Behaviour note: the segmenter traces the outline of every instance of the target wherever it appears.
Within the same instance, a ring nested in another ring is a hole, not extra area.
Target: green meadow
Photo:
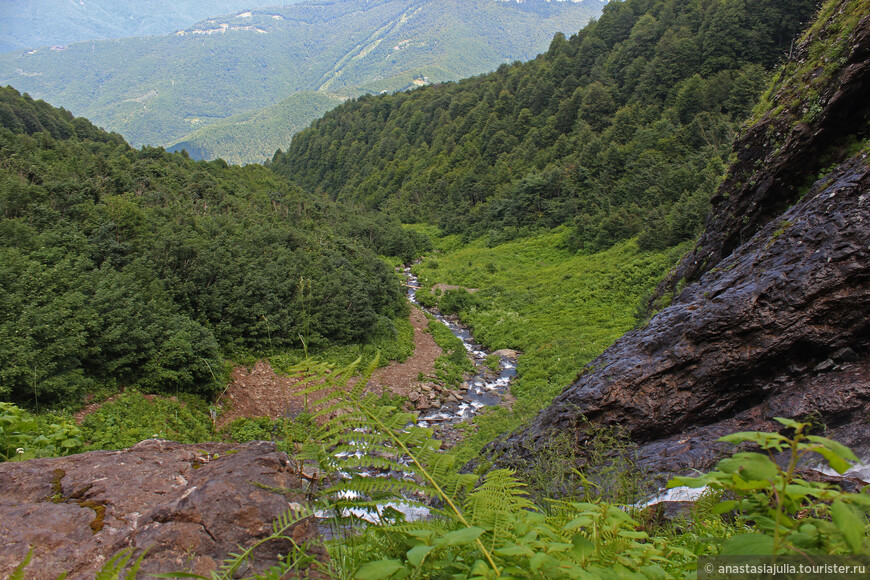
[[[470,457],[493,437],[516,427],[542,408],[577,377],[578,371],[619,337],[638,323],[642,303],[655,284],[688,248],[686,244],[664,251],[641,251],[635,240],[624,241],[600,253],[578,253],[567,248],[564,241],[569,229],[560,228],[535,236],[490,247],[485,238],[464,243],[458,235],[442,236],[437,229],[427,226],[408,226],[433,238],[436,249],[413,268],[423,287],[417,294],[422,303],[455,313],[472,328],[475,338],[490,349],[510,348],[522,352],[518,364],[518,376],[511,389],[516,401],[511,408],[493,409],[474,420],[476,426],[458,451],[462,458]],[[432,289],[435,284],[457,285],[474,291]]]

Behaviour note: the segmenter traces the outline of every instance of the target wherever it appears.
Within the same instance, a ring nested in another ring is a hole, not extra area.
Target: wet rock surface
[[[771,222],[682,293],[671,306],[658,313],[645,327],[628,333],[594,361],[527,427],[489,446],[488,453],[500,464],[522,469],[525,459],[540,450],[553,432],[568,433],[579,446],[588,436],[582,416],[594,426],[623,425],[639,448],[641,466],[653,473],[667,474],[711,467],[728,449],[714,440],[727,433],[743,430],[779,430],[772,417],[811,419],[826,426],[828,435],[854,447],[860,456],[870,456],[870,281],[870,166],[861,154],[819,181],[800,203]]]
[[[255,442],[233,446],[214,443],[186,445],[161,440],[148,440],[123,451],[99,451],[66,457],[0,464],[0,542],[5,548],[0,554],[0,577],[5,577],[24,559],[31,545],[35,553],[24,577],[36,579],[53,578],[66,571],[70,579],[93,578],[109,557],[128,547],[136,548],[135,557],[148,547],[142,568],[144,572],[188,571],[207,576],[229,554],[270,534],[272,521],[286,511],[291,502],[305,503],[302,481],[295,465],[269,442]],[[261,571],[275,563],[278,554],[288,553],[290,546],[271,543],[258,550],[248,572]],[[305,519],[290,532],[300,544],[316,538],[316,525]],[[311,552],[322,559],[326,554],[313,547]]]

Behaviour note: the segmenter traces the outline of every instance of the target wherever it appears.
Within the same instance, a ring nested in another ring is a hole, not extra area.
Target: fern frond
[[[330,419],[317,434],[319,445],[305,446],[306,457],[317,461],[324,473],[330,474],[335,481],[324,493],[325,507],[339,519],[377,513],[379,522],[383,506],[391,501],[411,505],[423,505],[417,498],[424,498],[438,506],[432,510],[457,528],[457,532],[473,527],[462,506],[478,482],[477,475],[456,473],[456,457],[441,450],[441,443],[433,438],[433,430],[417,427],[415,414],[401,412],[394,406],[381,404],[377,397],[365,393],[368,380],[378,361],[362,371],[360,378],[349,380],[359,363],[359,359],[347,368],[332,373],[308,386],[305,391],[315,398],[315,417]],[[496,481],[502,481],[501,488],[494,482],[480,491],[481,496],[498,492],[511,499],[507,506],[523,505],[503,476],[497,476]],[[491,552],[480,539],[468,538],[475,543],[488,564],[496,574],[501,573]],[[395,471],[412,474],[413,478],[370,477],[374,474],[388,474]],[[501,516],[490,516],[490,523],[501,529]],[[475,504],[481,512],[489,505],[478,499]]]
[[[241,553],[230,552],[219,568],[219,578],[224,579],[234,578],[238,570],[251,559],[254,552],[257,548],[266,543],[277,540],[287,540],[294,546],[294,552],[287,557],[304,554],[304,550],[287,534],[291,528],[308,518],[315,517],[315,513],[308,507],[296,505],[287,509],[272,522],[272,533],[254,543],[246,549],[240,546]],[[306,561],[311,559],[306,557]]]
[[[493,538],[501,538],[508,534],[512,523],[520,512],[536,510],[534,504],[528,500],[524,490],[526,486],[514,476],[514,472],[506,469],[500,469],[489,472],[481,484],[469,495],[464,507],[470,518],[471,524],[489,531]]]
[[[27,566],[29,565],[33,555],[33,549],[34,548],[30,547],[28,552],[23,561],[14,569],[12,573],[9,577],[9,580],[25,580],[24,572]]]

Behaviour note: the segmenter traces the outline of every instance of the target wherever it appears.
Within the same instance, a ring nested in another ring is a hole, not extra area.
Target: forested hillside
[[[599,20],[568,39],[558,34],[545,54],[530,62],[502,66],[494,73],[390,96],[362,97],[344,104],[295,137],[287,153],[277,155],[271,167],[306,188],[326,192],[334,198],[361,202],[407,221],[432,221],[448,232],[488,236],[491,244],[564,223],[572,227],[567,246],[594,251],[638,235],[641,248],[663,248],[697,235],[712,193],[722,175],[735,129],[750,111],[773,66],[788,53],[793,38],[818,7],[816,0],[743,0],[735,2],[672,0],[627,0],[608,4]]]
[[[398,281],[377,253],[410,258],[415,252],[415,237],[388,220],[376,220],[303,193],[261,166],[229,167],[224,161],[199,162],[155,148],[133,149],[118,135],[105,133],[87,121],[7,88],[0,90],[0,345],[0,398],[33,406],[74,401],[100,386],[127,385],[152,391],[213,393],[223,369],[222,353],[271,350],[307,344],[347,343],[394,331],[392,319],[405,308]]]
[[[9,84],[124,135],[132,145],[168,145],[213,122],[281,102],[296,91],[317,91],[353,97],[361,93],[401,90],[427,78],[432,82],[456,79],[496,68],[500,63],[531,58],[543,50],[557,30],[577,30],[600,11],[601,0],[549,3],[539,0],[521,4],[482,0],[328,0],[251,10],[210,18],[175,34],[73,44],[62,50],[44,49],[0,55],[0,85]],[[247,161],[271,157],[274,147]]]

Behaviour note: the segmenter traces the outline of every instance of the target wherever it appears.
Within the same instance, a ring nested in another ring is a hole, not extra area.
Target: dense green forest
[[[531,58],[546,48],[555,31],[579,29],[601,10],[601,1],[504,3],[493,0],[326,0],[258,9],[210,18],[177,33],[71,44],[63,50],[42,49],[0,55],[0,85],[10,85],[124,135],[133,146],[150,145],[167,146],[216,121],[279,103],[296,91],[322,91],[347,97],[362,93],[401,90],[412,85],[414,77],[426,76],[432,81],[453,80],[493,69],[505,61]],[[276,148],[270,141],[247,162],[270,158]],[[249,127],[240,123],[238,133],[245,135]],[[290,138],[289,131],[280,147],[287,148]],[[223,156],[223,149],[211,152]]]
[[[733,2],[674,0],[628,0],[608,4],[599,20],[569,38],[557,34],[547,53],[532,61],[501,66],[495,73],[388,96],[359,98],[332,111],[296,137],[286,153],[276,155],[271,167],[307,189],[323,191],[337,199],[357,201],[408,221],[426,221],[440,225],[446,232],[476,237],[484,234],[493,244],[565,223],[574,229],[565,241],[570,247],[596,251],[637,235],[643,248],[663,248],[696,236],[708,208],[708,200],[722,175],[735,130],[752,107],[773,66],[787,53],[793,38],[818,7],[816,0],[742,0]]]
[[[132,149],[120,136],[103,132],[87,121],[7,88],[0,90],[0,285],[0,397],[33,406],[72,401],[102,385],[136,386],[151,391],[212,393],[222,371],[222,352],[271,350],[293,346],[360,341],[379,333],[395,331],[391,320],[405,308],[399,284],[379,253],[408,259],[417,252],[417,237],[390,221],[350,211],[299,191],[262,166],[230,167],[224,161],[198,162],[154,148]]]
[[[593,427],[582,447],[557,433],[523,475],[481,463],[473,474],[459,468],[482,444],[527,419],[572,380],[587,362],[636,322],[638,300],[690,244],[725,165],[733,133],[767,85],[755,115],[781,115],[796,95],[814,99],[831,70],[839,70],[845,37],[868,12],[868,0],[830,0],[804,41],[811,43],[806,62],[791,63],[770,83],[767,75],[815,6],[814,1],[627,0],[609,5],[601,20],[569,39],[557,35],[548,53],[529,63],[506,65],[494,74],[395,95],[361,98],[328,115],[265,167],[202,162],[158,148],[133,149],[122,137],[8,87],[0,90],[0,422],[0,461],[132,445],[149,436],[185,441],[266,439],[317,469],[319,483],[305,488],[319,514],[336,513],[323,574],[338,578],[434,577],[665,578],[694,577],[701,556],[763,554],[848,557],[870,555],[868,495],[813,480],[797,469],[801,457],[842,474],[859,459],[843,445],[816,434],[823,426],[779,418],[780,433],[739,432],[719,440],[740,446],[710,473],[676,478],[668,485],[706,488],[693,507],[676,516],[642,508],[650,493],[631,443],[618,427]],[[461,316],[484,344],[522,349],[511,408],[499,407],[460,427],[467,441],[448,451],[393,398],[367,393],[358,362],[337,366],[305,358],[313,405],[294,419],[242,418],[218,433],[209,403],[221,384],[225,356],[269,353],[278,371],[294,367],[292,347],[352,344],[400,334],[397,318],[408,314],[397,278],[387,263],[413,260],[425,250],[427,257],[415,266],[421,302]],[[290,550],[269,577],[284,574],[301,552],[282,519],[316,517],[314,510],[294,502],[271,530]],[[76,426],[69,414],[87,392],[101,394],[120,386],[131,387]],[[427,507],[431,517],[410,524],[385,502],[408,503],[411,496]],[[353,530],[341,509],[378,510],[381,522]],[[243,575],[245,555],[233,556],[218,578]],[[31,409],[67,404],[65,414],[31,413],[6,401]],[[178,396],[147,398],[135,389]],[[405,477],[370,477],[374,469]]]

